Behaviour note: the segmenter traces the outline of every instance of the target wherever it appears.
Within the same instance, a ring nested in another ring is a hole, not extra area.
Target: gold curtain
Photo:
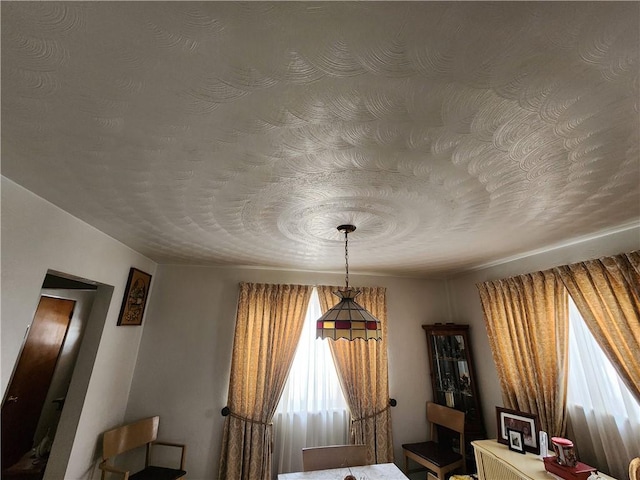
[[[303,326],[312,287],[297,285],[274,285],[241,283],[238,303],[228,400],[229,414],[225,420],[220,462],[219,480],[271,480],[272,440],[272,419],[287,378]]]
[[[559,274],[589,329],[607,356],[616,367],[623,380],[635,397],[640,401],[640,250],[630,253],[558,267],[554,270]]]
[[[340,382],[352,415],[351,439],[353,443],[368,445],[368,463],[388,463],[394,461],[391,421],[389,404],[386,301],[385,288],[358,288],[362,291],[355,300],[382,322],[382,340],[328,340],[331,352],[335,362]],[[340,287],[319,286],[318,291],[323,314],[338,302],[338,298],[331,293]]]
[[[502,390],[503,403],[506,408],[537,414],[540,421],[540,427],[552,436],[564,435],[566,424],[566,404],[568,361],[568,302],[566,290],[552,270],[477,284],[482,303],[487,331]]]

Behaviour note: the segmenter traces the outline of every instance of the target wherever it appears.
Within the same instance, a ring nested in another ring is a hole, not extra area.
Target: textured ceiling
[[[351,273],[427,274],[455,271],[636,222],[640,219],[639,100],[639,2],[319,2],[2,2],[2,174],[160,263],[190,263],[340,271],[344,265],[344,244],[335,226],[353,222],[358,229],[348,238]]]

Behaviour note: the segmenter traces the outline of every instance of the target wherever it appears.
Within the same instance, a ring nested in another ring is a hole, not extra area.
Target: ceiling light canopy
[[[317,322],[317,338],[328,338],[336,340],[343,338],[349,340],[361,339],[366,340],[377,340],[382,338],[381,322],[354,300],[360,291],[349,286],[348,247],[348,234],[356,230],[355,225],[341,225],[336,228],[345,235],[345,254],[346,276],[345,281],[346,285],[344,290],[339,290],[332,293],[340,298],[339,303],[325,313]]]

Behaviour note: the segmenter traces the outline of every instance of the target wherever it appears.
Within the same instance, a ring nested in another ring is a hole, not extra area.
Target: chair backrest
[[[346,467],[367,465],[367,449],[366,445],[334,445],[334,446],[302,448],[303,464],[303,471],[310,471]]]
[[[465,413],[461,411],[431,402],[427,402],[427,420],[433,424],[440,425],[460,433],[464,433]]]
[[[461,411],[431,402],[427,402],[427,419],[431,424],[431,439],[434,440],[437,436],[437,425],[442,426],[460,434],[460,445],[464,445],[465,413]]]
[[[103,460],[104,460],[124,452],[147,444],[156,440],[157,436],[159,420],[159,416],[154,416],[123,426],[108,431],[103,434]]]
[[[640,457],[636,457],[631,460],[629,467],[629,476],[630,480],[640,480]]]

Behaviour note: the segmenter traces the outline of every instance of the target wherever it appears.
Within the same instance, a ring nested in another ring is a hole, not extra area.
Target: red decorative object
[[[544,461],[545,470],[566,480],[587,480],[590,474],[597,471],[597,469],[581,462],[578,462],[575,467],[570,467],[559,464],[555,456],[548,457],[544,457],[543,461]]]
[[[572,467],[576,466],[578,462],[575,454],[573,442],[568,439],[560,437],[553,437],[551,438],[554,451],[555,451],[556,457],[557,462],[561,465]]]

